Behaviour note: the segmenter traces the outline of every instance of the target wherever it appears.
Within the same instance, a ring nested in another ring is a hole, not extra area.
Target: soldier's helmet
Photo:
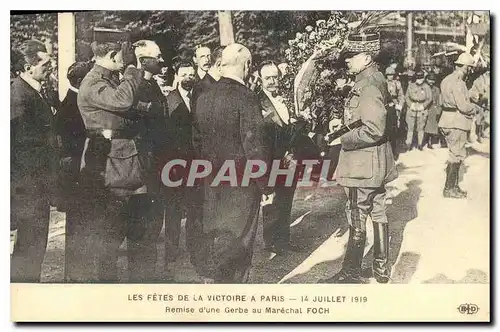
[[[160,49],[158,45],[153,41],[149,40],[139,40],[132,45],[135,47],[135,54],[137,58],[141,58],[146,57],[158,59],[158,60],[163,62],[162,54]]]
[[[356,33],[348,35],[348,36],[344,45],[343,52],[346,57],[350,55],[351,56],[357,54],[366,52],[371,53],[378,53],[381,48],[380,37],[380,33]]]
[[[470,54],[465,52],[461,54],[460,54],[458,58],[455,62],[455,64],[469,66],[474,66],[474,61],[475,63],[473,56]]]

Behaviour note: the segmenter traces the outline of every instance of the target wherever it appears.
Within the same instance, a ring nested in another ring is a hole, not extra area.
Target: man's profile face
[[[183,89],[187,90],[191,90],[193,88],[195,81],[195,72],[194,68],[192,66],[188,67],[180,67],[177,74],[178,76],[179,83]]]
[[[46,81],[47,81],[50,74],[51,64],[51,59],[49,55],[47,53],[43,52],[38,52],[37,54],[40,60],[36,65],[31,65],[30,68],[31,75],[33,79],[39,82]]]
[[[211,56],[211,52],[209,48],[207,47],[201,47],[197,49],[196,48],[195,57],[195,62],[200,69],[204,71],[208,71],[210,68]]]
[[[161,58],[157,57],[158,58],[148,57],[141,57],[141,62],[145,70],[149,72],[154,75],[158,75],[158,74],[162,73],[162,71],[164,63]]]
[[[275,92],[278,90],[279,84],[279,69],[274,64],[270,64],[263,67],[261,70],[262,88],[270,92]]]
[[[368,58],[367,54],[363,53],[360,53],[350,56],[345,59],[348,69],[351,74],[357,74],[364,70],[366,67],[368,63]]]

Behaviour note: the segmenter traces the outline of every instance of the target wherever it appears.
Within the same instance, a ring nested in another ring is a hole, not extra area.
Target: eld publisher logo
[[[462,304],[456,309],[460,312],[459,313],[463,314],[472,315],[477,314],[477,313],[479,310],[478,306],[474,304]]]

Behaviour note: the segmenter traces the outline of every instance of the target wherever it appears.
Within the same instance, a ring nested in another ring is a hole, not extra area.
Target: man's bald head
[[[229,45],[223,50],[222,54],[221,65],[221,69],[223,76],[228,75],[233,75],[238,77],[244,80],[249,74],[251,66],[252,57],[250,51],[244,46],[240,44],[235,43]]]

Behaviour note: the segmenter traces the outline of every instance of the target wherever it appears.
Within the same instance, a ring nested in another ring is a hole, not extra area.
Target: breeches
[[[386,192],[384,187],[374,188],[366,188],[344,187],[344,189],[348,198],[346,205],[346,213],[349,224],[356,229],[360,229],[366,232],[366,220],[369,215],[374,223],[388,223],[386,215],[386,206],[385,202],[386,196]]]
[[[449,156],[448,161],[451,163],[455,163],[463,161],[466,157],[466,149],[465,145],[467,141],[468,132],[460,129],[448,128],[441,128],[443,134],[445,138],[449,151]]]

